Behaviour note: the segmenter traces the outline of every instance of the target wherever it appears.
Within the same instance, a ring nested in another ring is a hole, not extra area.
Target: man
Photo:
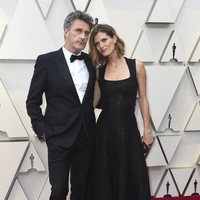
[[[71,193],[71,200],[84,200],[86,181],[91,154],[95,125],[95,119],[93,106],[93,102],[95,75],[95,70],[91,63],[89,57],[86,53],[80,52],[85,48],[91,30],[93,25],[93,21],[92,17],[84,12],[76,11],[69,14],[64,21],[64,34],[65,42],[63,47],[57,51],[38,56],[26,103],[28,115],[30,116],[33,129],[41,141],[46,141],[48,150],[49,179],[51,186],[51,191],[50,200],[65,200],[68,193],[68,178],[70,169]],[[42,98],[44,92],[47,104],[45,114],[43,115],[40,107],[42,103]]]

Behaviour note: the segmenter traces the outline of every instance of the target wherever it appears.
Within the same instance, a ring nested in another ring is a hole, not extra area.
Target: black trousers
[[[71,148],[67,148],[54,144],[51,140],[47,140],[48,154],[49,176],[50,183],[52,187],[51,186],[51,191],[50,200],[66,200],[69,189],[68,178],[69,180],[69,170],[70,172],[70,179],[71,191],[70,200],[86,200],[85,194],[86,192],[86,184],[87,180],[88,172],[92,151],[92,147],[89,145],[86,134],[85,134],[83,129],[82,129],[77,137],[75,142]]]

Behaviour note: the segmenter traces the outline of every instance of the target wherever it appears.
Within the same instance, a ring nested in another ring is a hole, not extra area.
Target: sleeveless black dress
[[[92,200],[150,200],[150,194],[148,174],[142,147],[141,142],[140,135],[134,113],[135,109],[136,98],[138,85],[137,86],[135,60],[131,59],[125,58],[130,72],[130,77],[123,80],[112,81],[104,79],[105,70],[106,66],[102,66],[99,70],[99,84],[101,92],[101,105],[102,111],[97,122],[96,142],[93,167],[94,173],[92,184]]]

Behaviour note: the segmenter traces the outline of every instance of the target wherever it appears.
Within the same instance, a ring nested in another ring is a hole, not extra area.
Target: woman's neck
[[[107,64],[110,68],[114,68],[120,65],[123,61],[123,57],[118,57],[117,55],[113,55],[113,56],[108,58],[108,60]]]

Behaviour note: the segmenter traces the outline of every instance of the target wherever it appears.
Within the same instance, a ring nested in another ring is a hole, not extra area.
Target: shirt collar
[[[69,51],[63,46],[62,49],[66,59],[69,60],[70,60],[70,58],[73,53],[72,53]],[[82,53],[80,52],[81,53],[77,54],[75,55],[80,55]]]

